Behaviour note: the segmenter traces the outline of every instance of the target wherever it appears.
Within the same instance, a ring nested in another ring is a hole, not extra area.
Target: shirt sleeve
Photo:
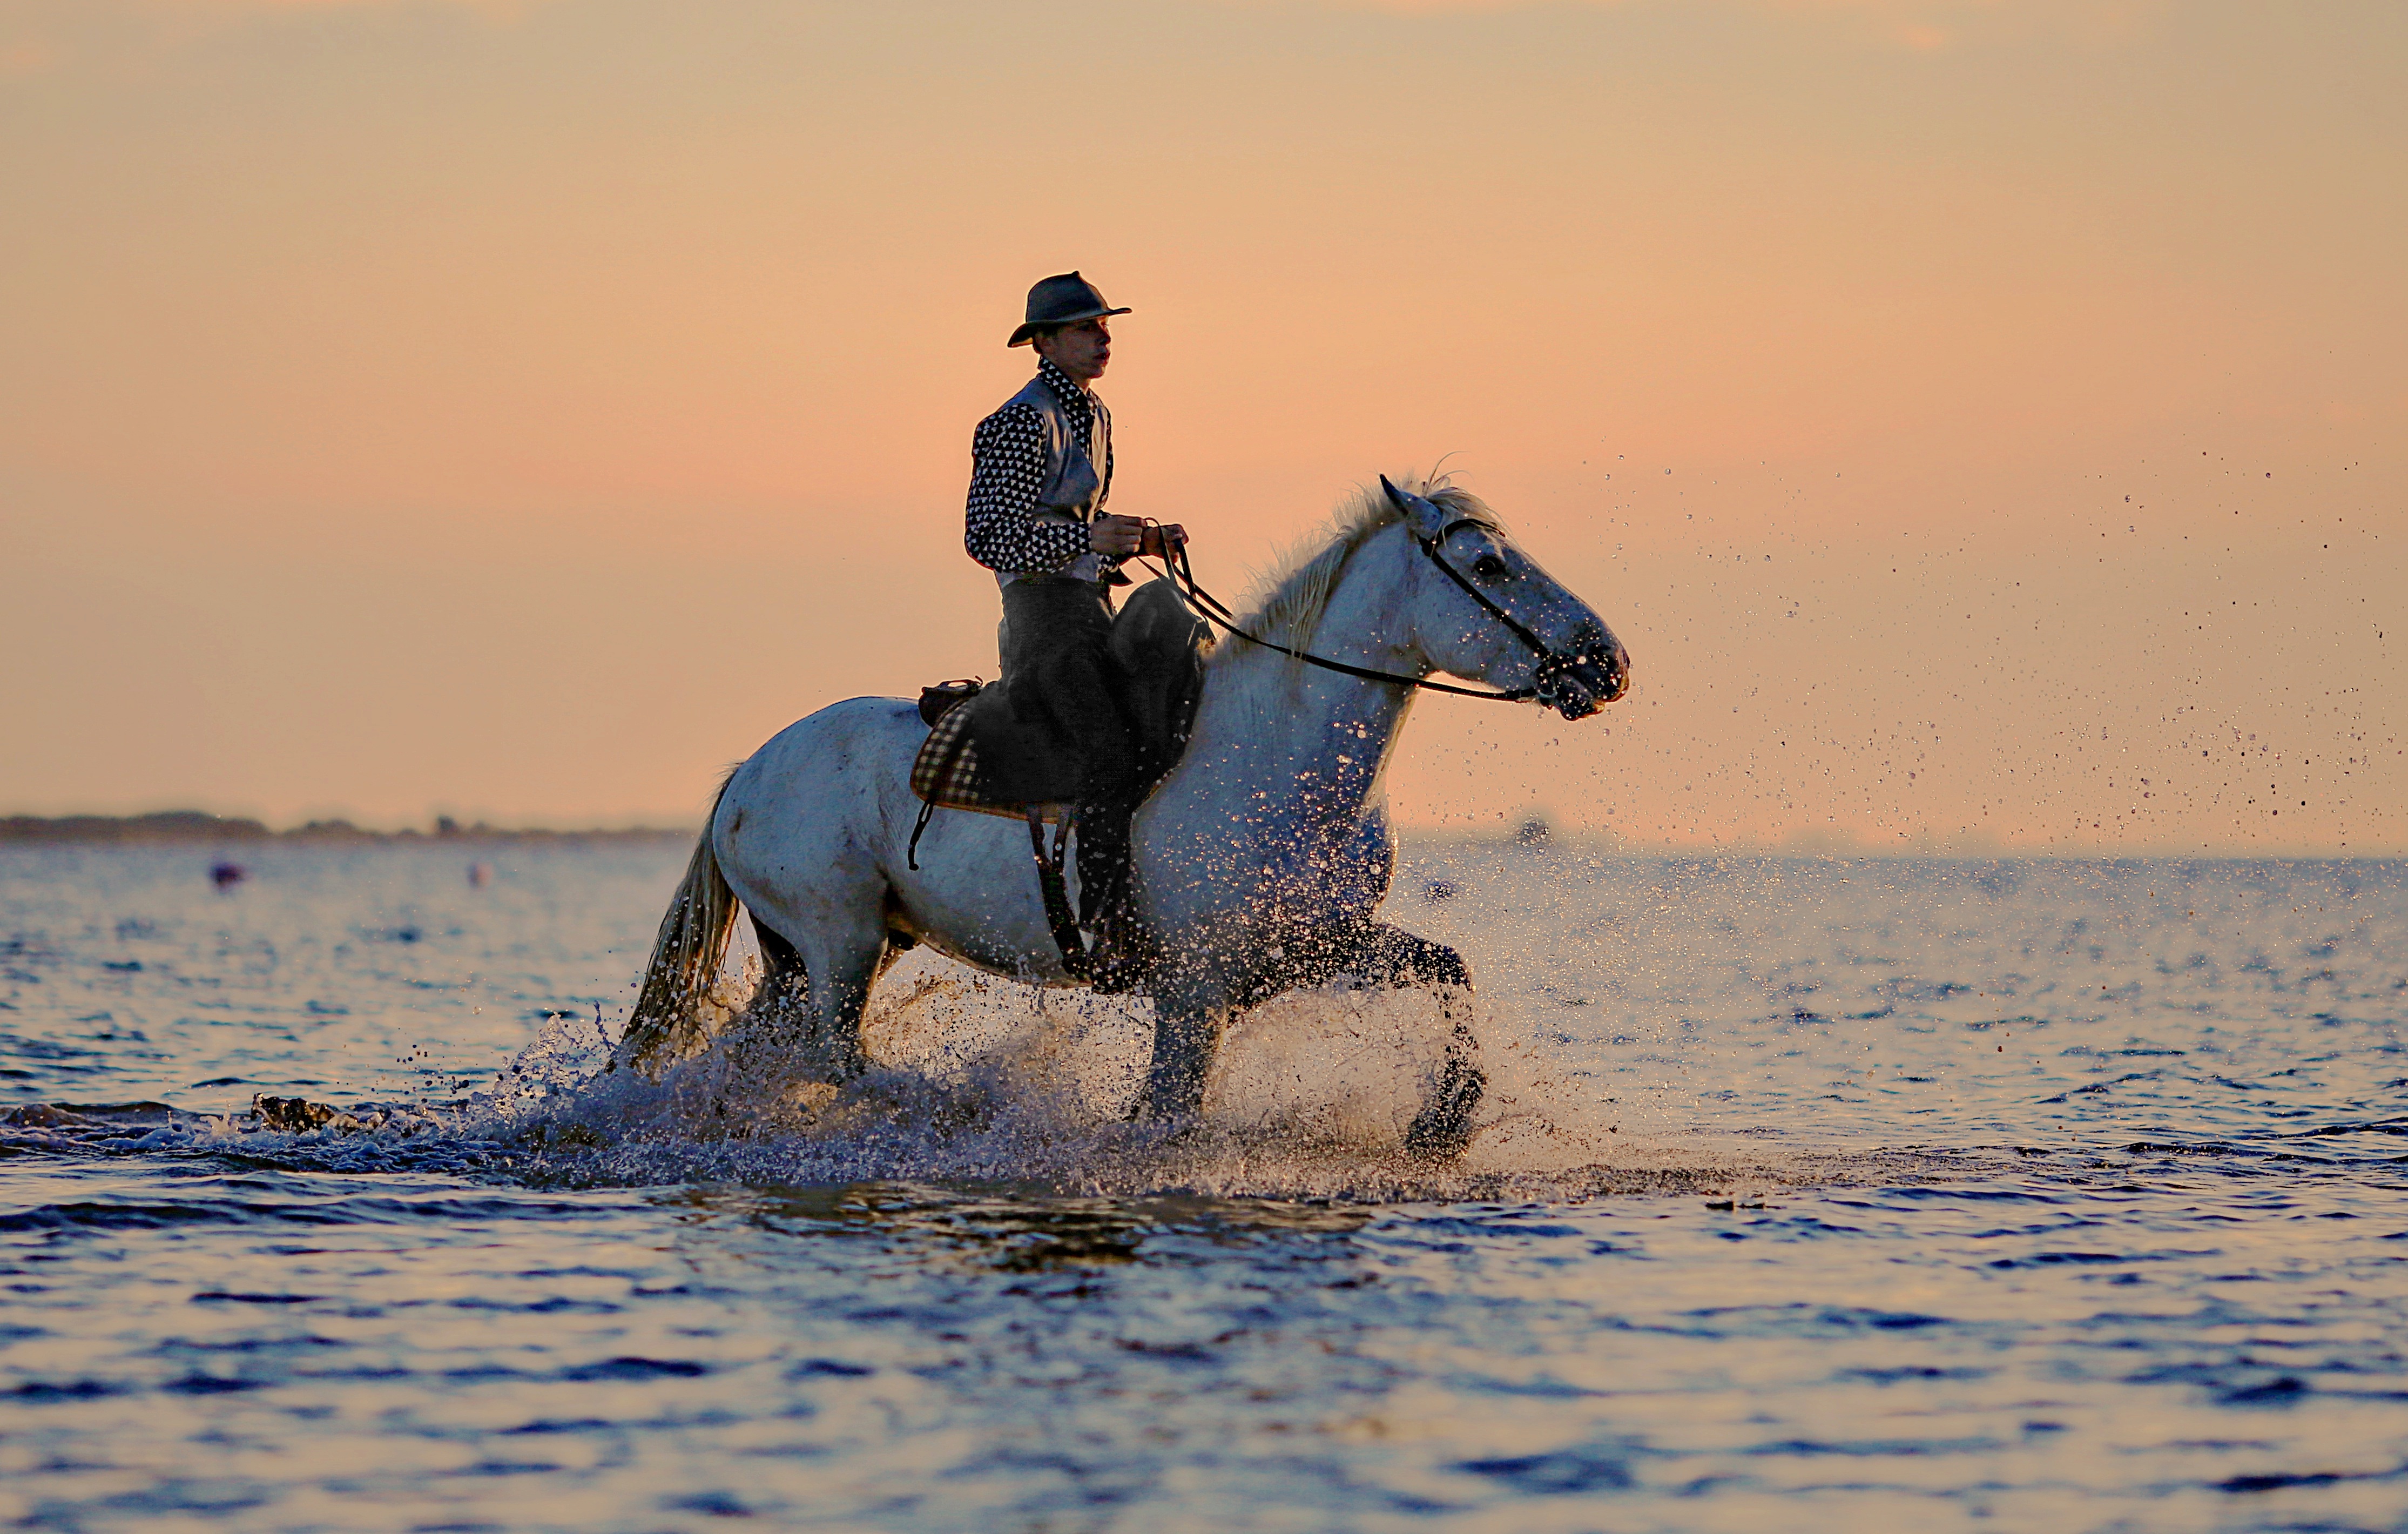
[[[1043,481],[1046,459],[1044,427],[1036,410],[1022,403],[1003,409],[982,422],[974,435],[972,476],[967,502],[965,546],[969,555],[982,566],[1002,572],[1051,572],[1066,567],[1088,550],[1088,529],[1081,524],[1040,523],[1035,520],[1039,493]]]

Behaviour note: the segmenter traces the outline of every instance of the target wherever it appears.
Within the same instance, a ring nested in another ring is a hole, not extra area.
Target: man
[[[1038,376],[977,427],[966,519],[966,548],[972,558],[996,573],[1003,599],[1002,683],[1013,728],[979,735],[981,767],[998,796],[1027,802],[1076,800],[1082,918],[1122,960],[1131,958],[1123,913],[1127,883],[1129,824],[1137,801],[1135,745],[1109,645],[1112,610],[1111,586],[1127,584],[1119,563],[1139,553],[1159,556],[1184,544],[1184,531],[1104,511],[1113,469],[1110,413],[1092,390],[1111,361],[1110,318],[1131,310],[1112,307],[1076,271],[1043,279],[1028,292],[1025,319],[1008,344],[1035,346]]]

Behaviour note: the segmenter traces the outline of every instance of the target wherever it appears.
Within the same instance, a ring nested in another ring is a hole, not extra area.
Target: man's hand
[[[1090,523],[1089,548],[1095,552],[1117,558],[1125,558],[1139,553],[1141,548],[1143,528],[1140,518],[1106,513],[1096,515]]]
[[[1140,554],[1166,557],[1173,551],[1183,547],[1188,538],[1179,524],[1145,525],[1140,518],[1106,513],[1095,517],[1090,524],[1090,550],[1120,559]]]

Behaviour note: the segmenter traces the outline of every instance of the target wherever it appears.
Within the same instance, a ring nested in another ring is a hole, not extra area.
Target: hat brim
[[[1126,314],[1133,311],[1129,307],[1098,308],[1045,321],[1025,323],[1013,332],[1008,345],[1014,348],[1030,344],[1038,332],[1075,323],[1085,320]]]

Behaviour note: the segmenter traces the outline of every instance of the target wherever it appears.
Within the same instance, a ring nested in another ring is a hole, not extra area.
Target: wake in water
[[[1251,1011],[1225,1038],[1198,1116],[1179,1125],[1129,1124],[1154,1037],[1150,1002],[1026,986],[916,953],[891,971],[863,1026],[874,1069],[840,1088],[796,1077],[776,1039],[749,1035],[742,1011],[759,968],[739,953],[713,1000],[719,1029],[710,1045],[652,1079],[607,1068],[612,1040],[598,1017],[555,1016],[486,1089],[452,1101],[321,1103],[263,1096],[249,1115],[190,1115],[153,1102],[109,1109],[21,1109],[0,1133],[18,1147],[211,1154],[350,1171],[452,1169],[559,1186],[666,1185],[701,1182],[790,1186],[920,1181],[1005,1184],[1073,1196],[1191,1195],[1354,1201],[1569,1198],[1614,1192],[1698,1193],[1742,1199],[1778,1187],[1962,1175],[1953,1157],[1799,1153],[1676,1130],[1652,1104],[1598,1101],[1555,1075],[1482,1004],[1428,992],[1334,985],[1283,996]],[[1437,1086],[1455,1015],[1469,1004],[1488,1084],[1464,1150],[1442,1159],[1409,1153],[1404,1134]]]

